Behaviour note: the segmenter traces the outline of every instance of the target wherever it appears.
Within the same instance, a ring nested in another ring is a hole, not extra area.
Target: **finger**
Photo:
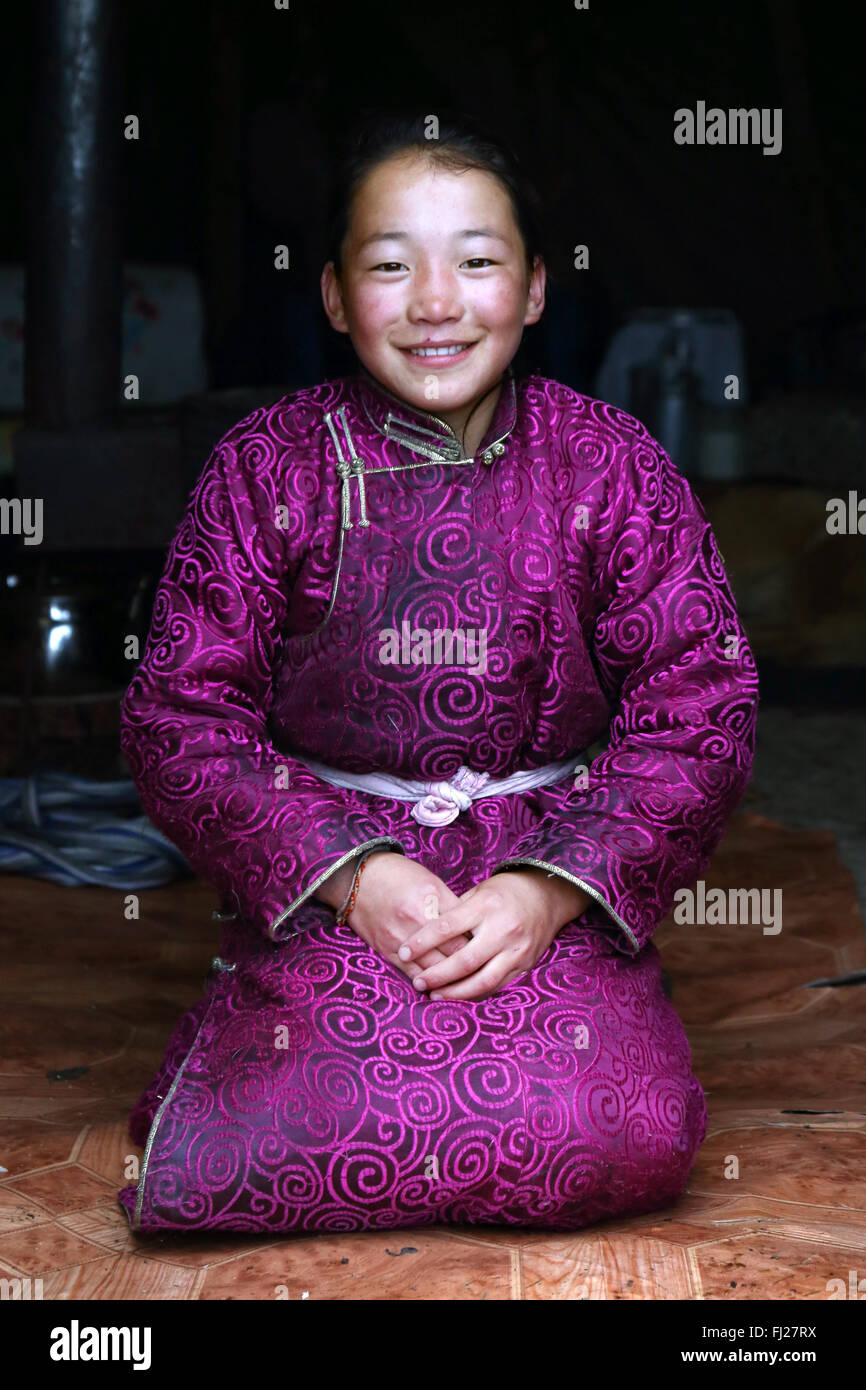
[[[402,960],[416,960],[427,951],[434,947],[442,948],[443,943],[454,937],[471,933],[472,929],[479,925],[477,910],[473,910],[472,905],[458,905],[407,937],[400,947],[398,953]]]
[[[416,962],[404,962],[395,956],[392,962],[412,979],[422,973],[425,968],[430,967],[447,959],[450,954],[459,949],[461,945],[466,943],[470,938],[464,937],[444,944],[450,948],[445,952],[435,947],[420,960]]]
[[[416,966],[416,975],[424,972],[435,965],[447,959],[470,941],[471,937],[463,936],[443,944],[449,949],[445,951],[434,948],[417,961],[408,963]],[[404,962],[398,962],[401,966]]]
[[[473,938],[469,935],[465,933],[460,936],[455,937],[440,942],[438,948],[434,948],[447,957],[453,954]],[[424,964],[419,958],[418,963]]]
[[[400,970],[412,980],[423,973],[423,968],[412,962],[403,962],[396,958],[392,963]]]
[[[437,989],[441,986],[461,980],[482,968],[498,949],[485,943],[483,937],[479,933],[470,942],[450,956],[445,961],[430,968],[425,967],[420,976],[415,978],[416,988]]]
[[[471,999],[482,998],[495,991],[520,972],[509,968],[509,963],[503,953],[499,953],[487,961],[481,969],[459,981],[431,992],[429,997],[433,999]]]
[[[424,963],[411,961],[405,962],[394,956],[391,961],[412,980],[421,974],[428,964],[432,966],[446,960],[447,956],[437,950],[433,950],[424,959]]]
[[[422,958],[416,961],[407,963],[399,962],[401,965],[406,964],[413,964],[417,966],[420,974],[425,969],[440,963],[448,959],[448,956],[440,950],[434,948]]]

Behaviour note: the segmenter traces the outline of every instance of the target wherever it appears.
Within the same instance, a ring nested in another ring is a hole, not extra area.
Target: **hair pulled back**
[[[401,154],[416,153],[431,160],[437,167],[457,172],[475,169],[495,177],[507,193],[525,249],[527,267],[531,272],[536,256],[543,256],[538,195],[514,151],[474,119],[448,110],[434,118],[407,111],[379,108],[366,112],[343,143],[331,187],[328,256],[341,274],[342,253],[349,227],[354,199],[365,178],[384,161]]]

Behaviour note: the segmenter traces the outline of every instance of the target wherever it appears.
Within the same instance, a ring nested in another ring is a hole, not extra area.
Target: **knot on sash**
[[[469,808],[474,798],[490,779],[487,772],[475,772],[465,765],[461,765],[451,781],[428,782],[424,784],[426,793],[412,808],[411,815],[420,824],[430,826],[442,826],[450,823],[463,811]]]

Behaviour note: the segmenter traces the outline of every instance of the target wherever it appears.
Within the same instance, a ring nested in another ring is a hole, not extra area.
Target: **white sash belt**
[[[503,779],[491,779],[488,773],[473,771],[465,765],[461,766],[451,781],[427,782],[404,779],[384,773],[355,774],[328,767],[315,761],[299,758],[315,775],[335,786],[387,797],[416,802],[410,814],[422,825],[442,826],[450,823],[476,799],[527,791],[562,780],[583,763],[586,754],[582,753],[536,769],[517,772]]]

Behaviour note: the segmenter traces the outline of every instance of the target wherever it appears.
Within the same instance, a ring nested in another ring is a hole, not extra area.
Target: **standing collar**
[[[463,461],[464,452],[458,436],[446,422],[434,414],[420,410],[389,391],[362,366],[356,379],[363,408],[368,420],[380,434],[404,445],[414,452],[435,461]],[[516,385],[513,371],[510,365],[503,374],[501,390],[490,426],[475,451],[487,463],[504,451],[503,442],[513,430],[516,422]]]

